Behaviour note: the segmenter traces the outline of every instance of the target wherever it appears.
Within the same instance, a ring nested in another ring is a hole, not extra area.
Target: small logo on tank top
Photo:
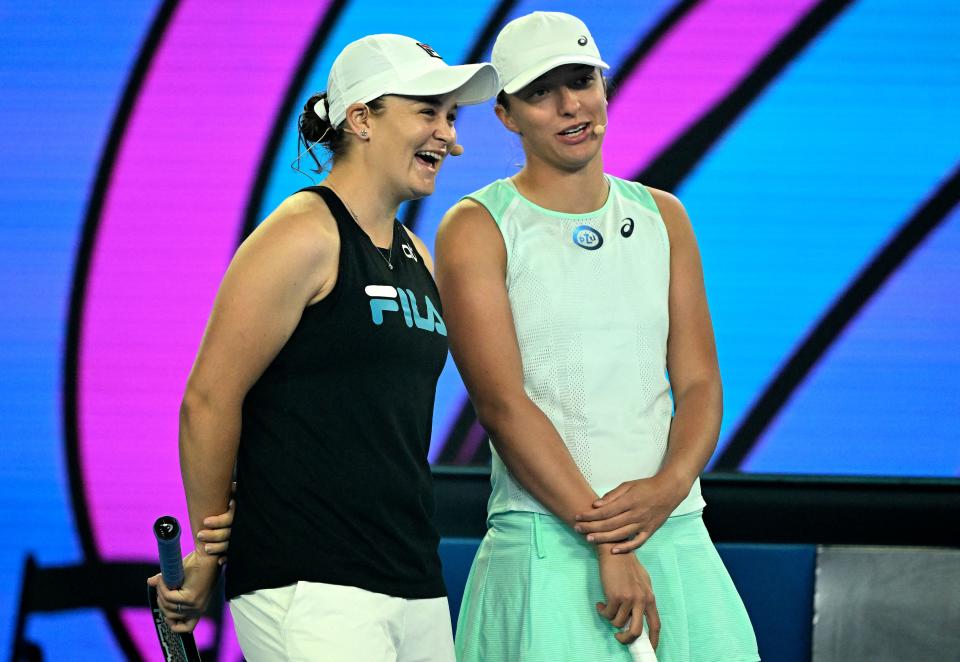
[[[580,225],[573,230],[573,242],[578,246],[587,250],[595,250],[600,248],[603,243],[603,238],[599,231],[592,227],[587,225]]]
[[[411,290],[387,285],[367,285],[364,292],[370,297],[370,306],[372,322],[378,326],[383,325],[386,313],[399,313],[408,328],[414,328],[437,333],[443,336],[447,335],[446,327],[438,311],[428,295],[424,295],[424,311],[422,315],[415,295]]]
[[[408,244],[404,243],[400,245],[404,254],[407,258],[412,259],[416,262],[418,262],[416,255],[411,247]]]

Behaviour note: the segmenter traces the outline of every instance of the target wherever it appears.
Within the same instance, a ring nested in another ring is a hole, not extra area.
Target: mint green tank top
[[[660,468],[666,451],[673,410],[666,368],[670,250],[667,232],[654,199],[643,185],[607,175],[611,190],[602,209],[587,214],[567,214],[545,209],[524,198],[509,179],[501,179],[467,196],[486,208],[500,229],[507,251],[506,284],[522,359],[525,391],[553,424],[585,478],[599,496],[628,480],[653,476]],[[549,512],[512,476],[493,447],[492,492],[488,507],[489,515],[509,511]],[[704,507],[698,479],[673,516],[696,511]]]

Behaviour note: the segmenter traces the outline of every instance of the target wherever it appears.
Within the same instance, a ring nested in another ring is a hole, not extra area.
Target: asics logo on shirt
[[[446,327],[438,311],[428,296],[424,295],[424,314],[421,315],[415,294],[409,289],[397,288],[387,285],[367,285],[364,292],[370,297],[370,307],[372,320],[375,325],[379,326],[384,323],[385,314],[391,312],[402,313],[403,320],[408,328],[415,327],[422,330],[435,332],[443,336],[447,335]]]

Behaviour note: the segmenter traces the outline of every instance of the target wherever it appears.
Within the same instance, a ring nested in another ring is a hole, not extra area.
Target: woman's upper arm
[[[436,242],[436,277],[441,297],[452,353],[482,423],[489,424],[503,406],[524,393],[522,363],[505,281],[506,265],[506,251],[501,234],[488,212],[476,202],[465,200],[453,207],[445,216],[438,230]]]
[[[707,300],[700,257],[695,236],[688,216],[680,201],[672,194],[649,188],[657,204],[666,227],[670,242],[669,332],[667,352],[667,366],[675,392],[681,393],[688,384],[704,381],[715,381],[719,384],[719,371],[713,330]]]
[[[301,198],[288,200],[241,245],[230,264],[219,288],[188,383],[188,393],[209,400],[238,404],[290,337],[306,306],[328,287],[328,281],[336,273],[334,267],[339,248],[339,239],[332,218],[325,218],[326,207]]]

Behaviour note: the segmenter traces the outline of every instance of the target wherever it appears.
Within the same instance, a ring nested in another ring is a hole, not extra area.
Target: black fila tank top
[[[427,459],[436,385],[447,355],[447,340],[437,288],[418,251],[399,222],[394,222],[392,269],[330,188],[308,187],[326,201],[339,228],[340,250],[337,282],[328,297],[306,308],[291,337],[245,397],[237,473],[237,506],[226,576],[227,599],[255,590],[285,586],[301,580],[346,585],[408,599],[432,598],[446,595],[437,549],[440,538],[431,520],[434,509],[431,474]]]

